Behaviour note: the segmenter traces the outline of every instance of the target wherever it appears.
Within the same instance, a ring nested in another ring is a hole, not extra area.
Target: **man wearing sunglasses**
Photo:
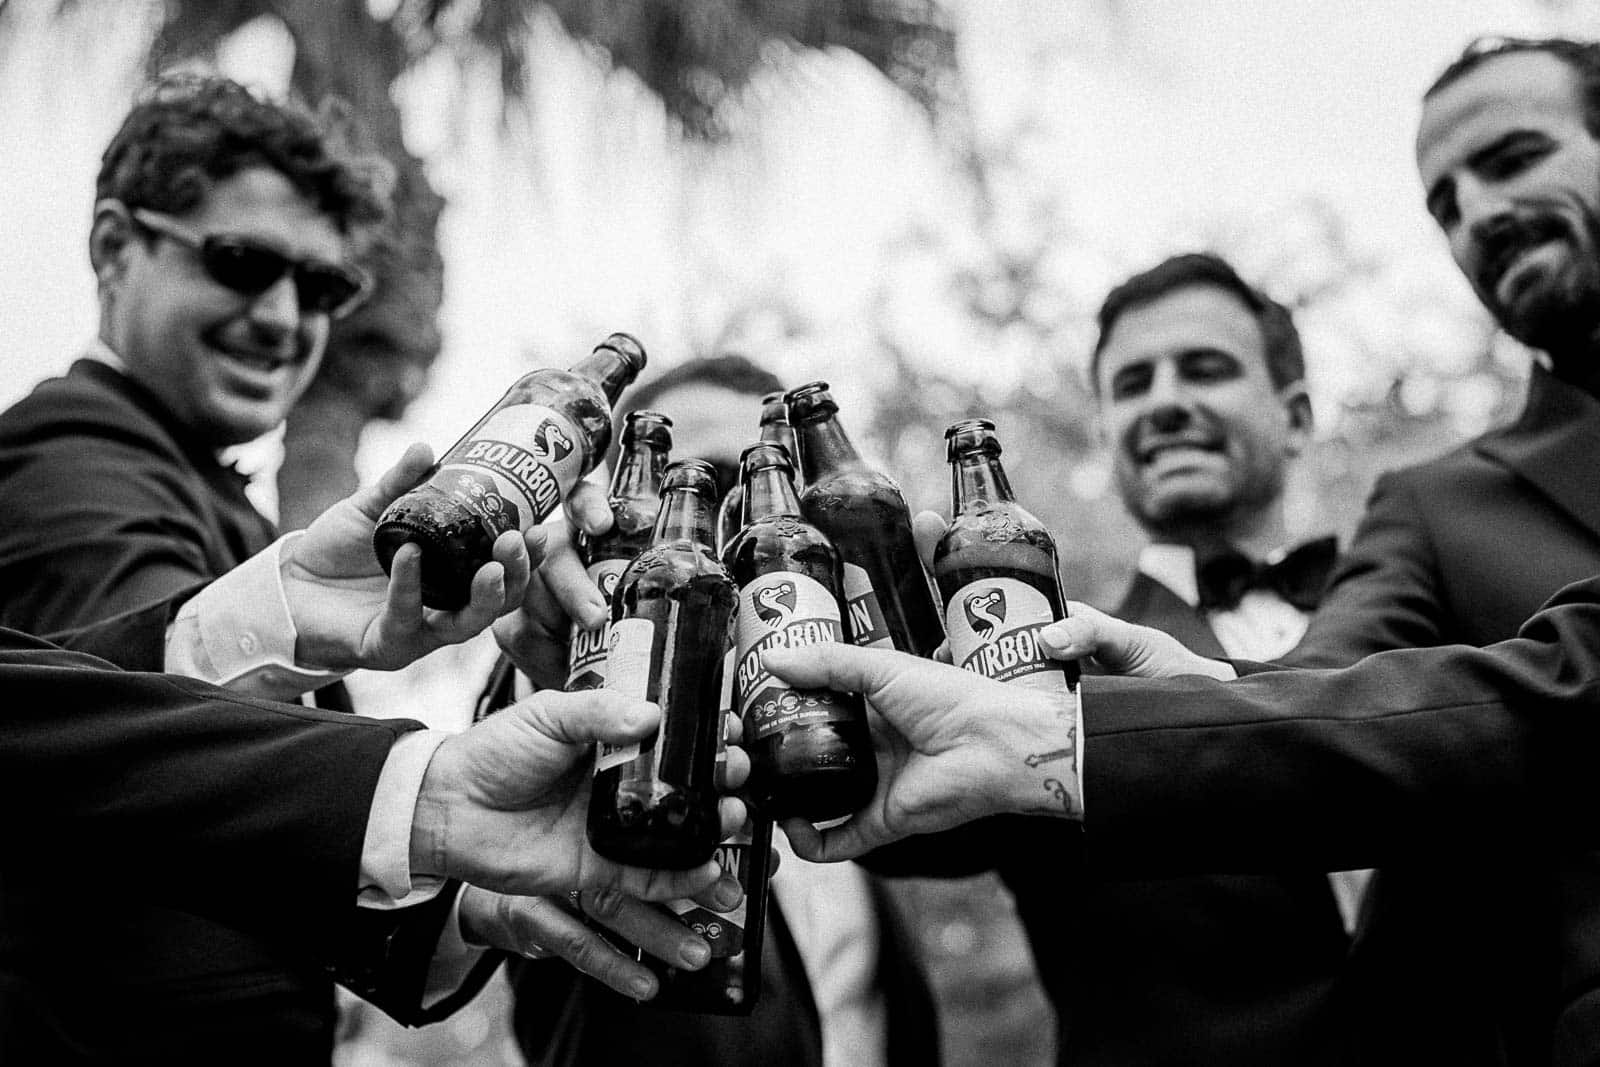
[[[65,375],[42,383],[0,418],[0,624],[35,633],[129,669],[191,675],[253,697],[296,699],[358,667],[396,668],[443,644],[466,639],[520,600],[536,545],[509,533],[477,577],[470,605],[455,614],[422,609],[417,560],[400,558],[387,579],[369,548],[373,524],[384,503],[421,478],[432,461],[425,448],[410,451],[380,487],[339,504],[300,534],[282,539],[244,495],[246,480],[223,462],[222,451],[278,428],[317,370],[333,319],[358,305],[369,283],[352,261],[365,232],[387,209],[368,169],[340,156],[327,132],[305,113],[263,102],[224,79],[187,77],[159,83],[132,109],[102,157],[89,246],[101,307],[97,337]],[[0,1057],[32,1062],[327,1062],[336,1018],[331,980],[314,961],[203,918],[109,897],[100,887],[7,878],[0,889]],[[339,975],[354,988],[398,991],[383,1007],[412,1023],[445,1013],[472,991],[487,962],[458,944],[453,888],[397,916],[371,973]],[[80,708],[61,707],[61,731],[88,729]],[[438,943],[458,950],[435,959]],[[281,892],[296,891],[287,871]]]

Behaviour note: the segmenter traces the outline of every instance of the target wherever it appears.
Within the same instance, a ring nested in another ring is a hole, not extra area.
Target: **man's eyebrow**
[[[1478,171],[1498,154],[1522,140],[1536,140],[1543,143],[1550,139],[1540,131],[1523,128],[1516,128],[1503,133],[1490,142],[1472,151],[1466,158],[1466,164],[1471,170]],[[1426,191],[1425,202],[1431,214],[1438,215],[1437,200],[1450,193],[1454,186],[1454,182],[1447,171]]]
[[[1518,128],[1507,131],[1489,143],[1475,150],[1468,155],[1467,164],[1476,170],[1493,157],[1520,140],[1531,139],[1543,142],[1549,140],[1548,136],[1537,130]]]

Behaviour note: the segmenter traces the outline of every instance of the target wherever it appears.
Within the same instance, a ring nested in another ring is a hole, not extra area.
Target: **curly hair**
[[[1098,365],[1101,354],[1121,314],[1179,290],[1200,286],[1216,287],[1237,297],[1256,319],[1262,335],[1266,367],[1274,389],[1281,389],[1304,378],[1304,353],[1290,310],[1243,280],[1228,262],[1213,253],[1188,253],[1176,255],[1125,280],[1109,293],[1098,313],[1099,334],[1088,370],[1092,388],[1098,393]]]
[[[347,235],[384,220],[388,199],[380,189],[381,161],[366,162],[343,151],[332,129],[302,109],[262,101],[238,83],[218,76],[188,74],[164,77],[144,91],[105,150],[96,182],[96,197],[173,214],[184,214],[202,201],[210,184],[252,167],[265,166],[280,173]]]

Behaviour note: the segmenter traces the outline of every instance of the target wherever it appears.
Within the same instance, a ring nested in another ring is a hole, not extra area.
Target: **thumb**
[[[933,567],[933,554],[938,542],[948,528],[946,521],[936,513],[929,509],[916,513],[912,520],[913,536],[919,556],[924,566],[931,572]]]
[[[397,462],[380,477],[375,484],[360,490],[351,498],[357,508],[369,518],[376,520],[388,505],[424,480],[432,470],[434,463],[432,449],[420,442],[409,446]]]
[[[820,688],[863,693],[869,700],[888,685],[895,665],[894,658],[903,654],[880,649],[868,649],[836,642],[793,649],[775,649],[761,653],[762,667],[799,688]]]
[[[553,740],[564,744],[625,743],[641,739],[657,728],[661,716],[656,704],[626,697],[604,689],[568,693],[544,691],[531,695],[494,716],[512,716]]]

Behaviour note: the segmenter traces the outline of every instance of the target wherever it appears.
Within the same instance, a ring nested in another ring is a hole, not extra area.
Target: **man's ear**
[[[1279,399],[1284,408],[1288,422],[1291,455],[1300,455],[1310,443],[1314,426],[1312,407],[1304,381],[1298,381],[1285,386],[1279,393]]]
[[[99,286],[103,291],[108,285],[119,280],[127,269],[127,256],[133,242],[138,239],[134,223],[126,206],[116,199],[105,199],[96,203],[89,241],[90,260]]]

